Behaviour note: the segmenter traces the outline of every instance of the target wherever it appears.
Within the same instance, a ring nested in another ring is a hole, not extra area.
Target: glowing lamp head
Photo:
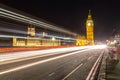
[[[55,37],[52,37],[52,41],[55,41]]]

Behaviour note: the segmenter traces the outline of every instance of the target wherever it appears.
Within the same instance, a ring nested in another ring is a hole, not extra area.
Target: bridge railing
[[[104,80],[105,78],[105,68],[106,64],[105,66],[106,60],[104,57],[104,52],[100,54],[100,55],[93,66],[86,79],[87,80]],[[104,66],[103,67],[103,65],[104,65]]]

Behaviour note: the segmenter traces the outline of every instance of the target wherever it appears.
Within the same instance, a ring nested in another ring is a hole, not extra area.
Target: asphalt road
[[[99,56],[104,50],[98,49],[85,49],[85,50],[69,51],[71,52],[64,53],[48,56],[33,58],[16,62],[4,64],[0,65],[0,80],[85,80],[91,69],[95,62]]]

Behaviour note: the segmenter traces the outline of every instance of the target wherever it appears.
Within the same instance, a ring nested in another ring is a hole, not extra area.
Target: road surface
[[[45,56],[40,56],[36,55],[36,56],[25,59],[15,60],[12,62],[6,63],[2,63],[0,66],[0,80],[85,80],[89,73],[92,67],[96,61],[100,54],[105,52],[105,49],[93,48],[87,48],[85,49],[75,50],[64,52],[58,52],[58,54],[51,55]]]

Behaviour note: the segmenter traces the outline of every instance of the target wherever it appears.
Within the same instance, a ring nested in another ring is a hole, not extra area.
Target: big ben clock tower
[[[86,24],[86,32],[87,44],[90,45],[94,45],[94,23],[92,19],[91,11],[89,9],[88,19],[87,17]]]

